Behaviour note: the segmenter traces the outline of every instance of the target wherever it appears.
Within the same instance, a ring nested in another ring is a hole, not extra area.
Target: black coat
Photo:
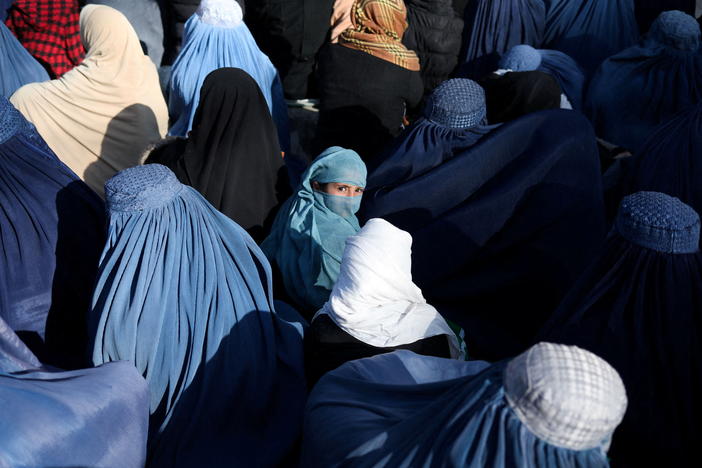
[[[329,44],[320,51],[319,62],[320,108],[315,151],[321,151],[330,146],[339,146],[355,150],[364,160],[368,160],[401,131],[405,111],[418,105],[422,96],[422,82],[420,72],[409,70],[364,52],[336,44]]]
[[[425,93],[429,93],[442,82],[446,80],[457,65],[461,42],[463,26],[463,21],[456,13],[452,4],[451,0],[405,0],[408,12],[408,20],[409,26],[403,37],[403,43],[410,49],[416,51],[419,57],[421,66],[421,75],[423,80]]]

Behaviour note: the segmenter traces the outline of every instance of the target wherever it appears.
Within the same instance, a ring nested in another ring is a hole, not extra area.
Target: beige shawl
[[[62,161],[98,193],[102,196],[104,182],[118,171],[136,165],[145,148],[159,140],[166,134],[168,123],[168,110],[160,88],[156,67],[142,51],[136,33],[124,15],[113,8],[97,5],[88,5],[81,10],[80,21],[81,39],[87,51],[84,61],[59,79],[26,85],[17,90],[10,100],[26,118],[34,124],[41,135]]]

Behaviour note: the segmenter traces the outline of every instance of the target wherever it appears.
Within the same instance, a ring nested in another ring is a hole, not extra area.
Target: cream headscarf
[[[15,92],[10,101],[33,124],[54,152],[93,189],[102,196],[104,182],[118,171],[137,164],[143,151],[166,134],[168,123],[168,112],[160,87],[156,68],[142,50],[136,33],[124,15],[113,8],[99,5],[88,5],[81,10],[80,21],[81,39],[87,51],[84,61],[59,79],[26,85]]]
[[[420,289],[413,283],[411,273],[411,235],[379,217],[368,221],[359,233],[347,239],[339,275],[328,301],[316,315],[327,314],[341,329],[362,342],[377,347],[394,347],[415,342],[421,339],[443,334],[448,337],[452,358],[463,358],[463,352],[456,336],[446,321],[424,298]]]

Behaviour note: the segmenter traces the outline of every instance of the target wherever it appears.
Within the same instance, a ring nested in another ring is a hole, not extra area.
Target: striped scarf
[[[355,0],[352,9],[351,19],[352,27],[344,31],[339,38],[339,44],[354,49],[359,50],[407,69],[414,71],[420,70],[419,59],[415,52],[406,48],[401,42],[402,36],[407,28],[407,11],[403,0]]]

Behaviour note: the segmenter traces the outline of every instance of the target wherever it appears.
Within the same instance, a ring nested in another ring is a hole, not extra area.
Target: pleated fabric
[[[32,57],[11,32],[4,24],[0,22],[0,71],[0,95],[4,97],[9,97],[19,88],[24,85],[29,83],[46,81],[50,79],[48,74],[38,61]]]
[[[103,466],[143,467],[146,456],[146,441],[148,418],[148,389],[144,380],[129,362],[117,362],[94,368],[70,371],[45,368],[0,316],[0,399],[3,417],[0,421],[0,466],[14,467]]]
[[[195,189],[181,184],[170,170],[156,163],[124,170],[106,183],[109,228],[93,302],[92,318],[95,335],[92,360],[97,364],[121,359],[131,361],[148,381],[150,397],[148,465],[157,467],[228,466],[274,466],[282,462],[298,436],[305,395],[301,334],[296,327],[276,317],[271,288],[271,269],[265,257],[247,233],[233,221],[213,208]]]
[[[240,20],[234,25],[224,25],[209,24],[200,16],[204,13],[201,7],[185,24],[183,46],[174,63],[168,87],[169,91],[169,112],[173,123],[169,131],[169,135],[184,136],[191,130],[195,113],[199,103],[200,89],[207,75],[215,69],[226,67],[240,68],[252,76],[259,86],[265,98],[277,128],[281,148],[287,152],[290,146],[287,108],[284,98],[280,78],[276,69],[269,59],[258,47],[246,24]],[[236,10],[241,14],[241,9],[234,0],[230,0],[229,9]]]
[[[574,450],[552,444],[535,435],[517,415],[506,398],[505,375],[508,362],[491,365],[483,361],[463,362],[419,355],[403,350],[347,363],[325,375],[317,384],[311,394],[306,407],[302,456],[302,465],[308,467],[335,467],[458,466],[476,468],[489,466],[497,468],[520,467],[608,467],[605,442],[584,450]],[[550,398],[558,398],[559,389],[550,394]]]
[[[470,2],[465,12],[463,65],[461,67],[462,75],[472,79],[479,79],[495,70],[500,56],[514,46],[520,44],[527,44],[537,47],[541,47],[544,39],[546,11],[543,0],[475,0]]]
[[[484,137],[475,145],[427,167],[420,153],[413,159],[403,158],[397,163],[401,170],[390,171],[392,160],[388,159],[387,179],[371,174],[359,217],[363,220],[381,216],[413,236],[412,277],[428,300],[444,317],[462,325],[471,357],[494,360],[514,355],[523,350],[580,274],[604,239],[605,233],[601,175],[594,133],[584,116],[573,111],[554,110],[536,113],[503,125]],[[415,164],[423,169],[415,177],[413,169]]]
[[[588,88],[586,100],[586,112],[594,124],[598,136],[612,143],[636,152],[657,126],[671,118],[678,112],[702,102],[702,52],[700,48],[700,27],[693,18],[680,12],[665,12],[655,21],[648,34],[637,44],[607,59],[598,70]]]
[[[698,370],[702,364],[702,318],[702,256],[697,248],[699,241],[699,219],[693,210],[678,200],[663,194],[648,192],[639,192],[624,199],[614,228],[603,249],[570,292],[539,336],[543,339],[580,346],[603,357],[621,374],[629,394],[629,409],[612,442],[611,455],[614,466],[684,466],[694,457],[699,437],[698,415],[702,413],[699,397],[702,387],[702,378]],[[627,216],[639,224],[623,232],[619,227],[625,202],[631,206],[632,200],[640,205],[635,212],[627,207]],[[689,249],[679,249],[675,244],[687,240]],[[650,241],[657,233],[659,237],[656,243]]]
[[[0,315],[33,349],[45,363],[65,368],[75,368],[86,364],[87,338],[85,324],[100,254],[104,244],[104,205],[97,195],[57,158],[31,124],[4,98],[0,99]]]
[[[546,24],[544,34],[544,48],[558,50],[567,54],[576,60],[590,77],[602,61],[632,45],[638,40],[639,33],[634,12],[634,0],[544,0],[546,7]]]

